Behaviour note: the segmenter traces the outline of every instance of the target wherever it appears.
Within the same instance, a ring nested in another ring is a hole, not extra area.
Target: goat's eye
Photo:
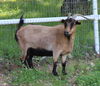
[[[76,23],[71,23],[70,28],[71,30],[72,28],[75,24]]]
[[[65,25],[66,28],[68,25],[68,23],[66,21],[64,25]]]

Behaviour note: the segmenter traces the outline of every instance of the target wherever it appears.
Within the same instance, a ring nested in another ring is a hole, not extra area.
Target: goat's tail
[[[23,14],[20,18],[19,25],[18,23],[17,29],[15,33],[15,40],[18,42],[17,32],[21,27],[24,23]]]
[[[17,30],[21,29],[20,28],[24,23],[23,14],[20,18],[20,19]]]

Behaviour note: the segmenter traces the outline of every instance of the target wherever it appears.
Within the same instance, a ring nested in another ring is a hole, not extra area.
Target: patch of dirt
[[[7,78],[4,74],[0,73],[0,86],[11,86],[11,85],[7,83],[8,76]]]
[[[0,86],[13,86],[11,85],[7,82],[11,82],[11,77],[9,76],[10,72],[16,69],[22,67],[14,64],[12,64],[8,62],[3,59],[0,59]]]

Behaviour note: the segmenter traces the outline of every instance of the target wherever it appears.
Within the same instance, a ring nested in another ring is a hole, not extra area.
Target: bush
[[[69,13],[76,14],[78,13],[81,14],[87,15],[92,14],[92,8],[91,10],[92,6],[92,0],[91,1],[85,0],[64,0],[63,3],[63,5],[61,7],[61,11],[62,15],[65,15]],[[89,9],[86,9],[87,8]]]

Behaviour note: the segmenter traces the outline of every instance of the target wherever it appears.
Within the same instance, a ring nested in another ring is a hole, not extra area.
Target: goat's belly
[[[29,48],[27,51],[28,56],[29,55],[36,56],[53,56],[53,52],[51,51],[50,51],[43,49],[37,49]]]

